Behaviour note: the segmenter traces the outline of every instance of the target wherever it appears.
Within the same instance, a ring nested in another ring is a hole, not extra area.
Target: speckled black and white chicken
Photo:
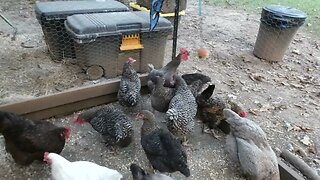
[[[152,92],[156,80],[155,78],[160,75],[163,75],[165,80],[164,85],[166,87],[173,87],[175,86],[175,82],[174,75],[176,75],[177,68],[178,68],[181,62],[181,60],[188,60],[189,54],[188,50],[183,48],[181,48],[180,51],[180,53],[172,60],[170,62],[160,69],[153,69],[155,68],[151,65],[149,65],[149,71],[148,80],[147,84],[150,91]]]
[[[187,155],[180,142],[173,134],[166,129],[160,128],[157,123],[153,114],[150,111],[144,110],[137,114],[137,118],[143,120],[143,124],[141,128],[141,144],[145,153],[153,168],[161,173],[166,172],[170,173],[174,172],[179,171],[184,175],[189,178],[190,172],[189,168],[187,164]]]
[[[151,98],[151,104],[153,108],[154,109],[160,112],[165,112],[168,110],[169,104],[175,93],[175,89],[173,88],[163,87],[164,83],[165,79],[164,79],[163,75],[161,75],[156,77],[155,86],[151,94],[150,100]]]
[[[129,58],[127,62],[124,63],[122,75],[121,79],[117,96],[120,105],[128,107],[132,107],[137,105],[141,97],[140,91],[141,89],[141,83],[137,73],[133,67],[132,64],[137,60],[130,58]]]
[[[102,107],[104,108],[88,110],[82,113],[76,118],[75,123],[78,124],[82,124],[86,122],[90,123],[94,129],[102,135],[108,145],[117,145],[123,147],[129,146],[133,139],[133,128],[131,119],[125,114],[121,110],[115,109],[111,107]]]
[[[279,173],[278,164],[276,155],[269,144],[268,145],[267,137],[263,130],[257,124],[250,120],[245,118],[240,117],[237,113],[229,109],[224,109],[223,112],[224,116],[228,119],[226,121],[230,124],[230,128],[231,132],[228,135],[226,139],[226,149],[231,159],[239,164],[243,172],[247,177],[248,179],[255,180],[280,180]]]
[[[186,144],[187,146],[187,140],[188,138],[193,132],[195,122],[195,118],[197,111],[197,104],[194,96],[184,80],[181,76],[177,75],[176,78],[176,89],[174,97],[172,98],[170,102],[168,111],[166,113],[166,120],[168,129],[176,136],[183,140],[185,146]]]

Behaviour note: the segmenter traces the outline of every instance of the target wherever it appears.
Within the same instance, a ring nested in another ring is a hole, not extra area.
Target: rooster
[[[13,113],[0,111],[0,131],[3,135],[5,140],[5,148],[7,152],[11,154],[16,163],[23,165],[27,165],[31,164],[35,160],[43,160],[43,152],[48,151],[59,153],[63,150],[65,143],[66,139],[68,139],[70,135],[71,129],[63,127],[58,127],[49,122],[45,121],[32,121],[19,116]]]
[[[140,98],[141,83],[137,73],[134,69],[132,65],[132,63],[136,62],[136,60],[132,58],[129,58],[127,62],[124,63],[122,75],[118,92],[117,97],[120,105],[130,107],[136,106],[137,105]]]
[[[150,72],[148,77],[149,77],[147,84],[150,91],[152,92],[154,85],[156,81],[156,76],[163,75],[165,80],[164,85],[166,87],[171,87],[171,88],[175,87],[175,80],[174,78],[176,74],[177,69],[181,62],[181,60],[188,60],[189,54],[188,50],[183,48],[181,48],[180,51],[180,53],[171,61],[165,66],[160,69],[157,70],[152,67],[152,65],[149,65],[149,70]]]
[[[174,172],[179,171],[184,175],[189,178],[190,172],[189,168],[187,164],[187,157],[186,153],[182,147],[180,141],[177,140],[168,130],[160,128],[157,124],[154,115],[150,111],[144,110],[137,114],[137,119],[143,120],[143,124],[141,128],[141,144],[144,151],[153,168],[161,172],[161,173],[166,172],[170,173]]]
[[[55,153],[51,153],[45,152],[43,156],[43,161],[47,162],[51,167],[51,171],[52,177],[53,180],[104,180],[102,179],[109,180],[119,180],[123,177],[118,171],[101,166],[91,162],[85,161],[79,161],[71,162],[66,159],[63,157]]]
[[[131,164],[130,169],[131,172],[133,177],[133,180],[173,180],[172,178],[163,174],[147,174],[142,168],[135,164]]]
[[[165,112],[168,110],[169,104],[175,93],[173,88],[164,87],[164,78],[161,74],[160,76],[157,76],[156,79],[154,90],[152,91],[150,99],[151,99],[151,104],[153,108],[154,109],[160,112]]]
[[[268,143],[267,138],[265,133],[257,124],[250,120],[245,118],[240,117],[237,113],[229,109],[224,109],[223,112],[224,116],[228,119],[226,121],[230,124],[230,128],[231,132],[226,139],[226,149],[232,160],[239,164],[243,172],[248,178],[248,179],[261,180],[267,179],[272,180],[280,180],[279,173],[278,164],[276,155]]]
[[[121,147],[127,147],[132,142],[133,138],[133,129],[132,122],[127,115],[126,115],[120,110],[108,107],[98,109],[94,109],[84,112],[76,117],[75,123],[80,125],[87,122],[90,123],[93,128],[102,135],[108,145],[117,145]]]
[[[175,135],[179,137],[184,139],[183,144],[188,146],[187,142],[188,142],[186,137],[192,133],[194,128],[195,118],[197,111],[197,104],[194,96],[184,80],[181,76],[177,75],[176,82],[176,89],[174,97],[172,98],[170,102],[168,111],[166,113],[166,120],[168,129]]]

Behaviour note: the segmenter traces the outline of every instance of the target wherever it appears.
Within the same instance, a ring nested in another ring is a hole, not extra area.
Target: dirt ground
[[[215,95],[232,98],[242,103],[247,110],[251,112],[249,118],[258,123],[268,135],[269,142],[277,152],[284,149],[299,151],[304,160],[320,172],[320,142],[319,138],[320,90],[320,39],[300,30],[291,44],[282,62],[272,64],[254,57],[252,53],[259,26],[259,15],[249,14],[243,11],[227,9],[205,5],[202,18],[197,14],[197,1],[191,0],[188,4],[187,15],[181,19],[179,31],[178,46],[188,48],[192,54],[190,60],[182,63],[179,69],[181,73],[200,72],[210,76],[216,85]],[[4,104],[47,94],[51,94],[71,88],[99,82],[104,79],[92,82],[88,80],[80,67],[66,62],[58,63],[51,61],[48,55],[41,29],[35,17],[32,4],[25,0],[17,1],[8,1],[0,0],[1,7],[0,12],[18,27],[18,34],[15,41],[11,41],[12,31],[8,25],[0,20],[0,104]],[[127,180],[131,176],[128,167],[134,161],[144,167],[148,167],[148,163],[140,145],[139,138],[141,122],[135,122],[135,142],[127,148],[119,150],[115,154],[105,147],[100,136],[88,125],[77,127],[71,124],[72,116],[59,119],[51,119],[55,124],[72,126],[73,130],[72,137],[61,154],[71,160],[87,160],[119,170]],[[188,179],[241,179],[237,170],[228,159],[223,149],[224,141],[216,140],[209,135],[200,133],[200,123],[197,123],[195,134],[191,141],[194,147],[187,150],[192,176]],[[34,163],[28,167],[22,167],[15,164],[9,154],[5,153],[2,136],[0,136],[0,177],[12,179],[48,179],[50,175],[48,167],[40,163]],[[204,46],[210,50],[210,57],[204,61],[197,58],[196,50]],[[170,60],[172,41],[167,41],[166,62]],[[146,94],[141,105],[143,109],[150,109],[150,102]],[[173,176],[177,179],[185,179],[177,172]],[[131,110],[123,109],[130,115],[138,109]],[[33,48],[23,48],[20,43],[28,45]],[[160,122],[163,115],[157,113]],[[120,107],[116,102],[110,105]]]

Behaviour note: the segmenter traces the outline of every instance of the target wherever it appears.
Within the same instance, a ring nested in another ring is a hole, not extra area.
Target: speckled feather
[[[133,127],[132,122],[127,115],[125,115],[122,111],[112,108],[108,107],[104,107],[95,111],[87,112],[83,112],[89,114],[83,114],[82,117],[88,121],[96,131],[103,135],[104,138],[108,144],[112,145],[117,144],[121,146],[126,146],[130,144],[133,137]]]
[[[181,134],[187,134],[193,131],[195,118],[197,110],[197,104],[195,99],[191,91],[188,87],[186,83],[181,77],[182,76],[177,76],[176,83],[177,87],[176,88],[175,96],[172,99],[169,105],[169,109],[166,114],[167,125],[169,130],[174,134],[176,135]]]
[[[125,62],[123,67],[123,71],[120,83],[117,97],[120,105],[130,107],[136,106],[141,98],[140,89],[141,91],[141,83],[137,73],[132,66],[133,65],[129,62]]]

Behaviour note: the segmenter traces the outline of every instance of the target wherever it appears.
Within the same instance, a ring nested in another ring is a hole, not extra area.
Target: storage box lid
[[[35,6],[35,10],[38,20],[41,16],[47,19],[66,19],[66,17],[72,15],[76,14],[91,13],[113,12],[125,11],[129,11],[129,8],[125,5],[117,1],[113,0],[105,0],[104,2],[88,1],[64,1],[42,2],[37,2]]]
[[[84,40],[93,39],[103,36],[110,36],[115,35],[136,33],[145,32],[149,32],[150,17],[148,12],[134,11],[136,12],[120,12],[106,13],[84,14],[80,14],[67,17],[65,24],[67,31],[74,39]],[[168,31],[168,33],[172,31],[172,26],[170,21],[164,18],[160,17],[157,25],[154,31]]]

